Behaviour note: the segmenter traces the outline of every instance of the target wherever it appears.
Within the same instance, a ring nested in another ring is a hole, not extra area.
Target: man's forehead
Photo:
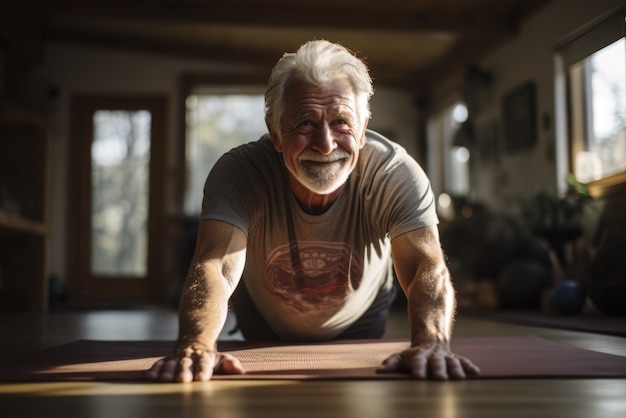
[[[296,110],[293,116],[296,118],[300,119],[318,115],[322,113],[326,113],[332,116],[351,117],[354,113],[353,109],[347,105],[341,104],[334,104],[327,107],[322,108],[317,106],[307,107],[306,106]]]

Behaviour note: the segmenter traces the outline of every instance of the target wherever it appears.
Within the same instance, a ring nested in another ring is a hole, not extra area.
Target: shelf
[[[44,223],[22,217],[22,216],[0,210],[0,228],[8,228],[20,232],[24,232],[41,235],[48,235],[48,227]]]
[[[0,95],[0,201],[0,311],[46,311],[48,304],[48,248],[51,229],[47,221],[47,205],[49,169],[49,147],[47,111],[48,99],[48,84],[40,70],[43,47],[37,28],[7,21],[0,24],[0,43],[4,44],[3,66],[0,76],[3,87]]]

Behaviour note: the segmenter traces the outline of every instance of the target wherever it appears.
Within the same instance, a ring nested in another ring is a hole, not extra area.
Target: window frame
[[[587,116],[586,104],[583,100],[580,105],[575,107],[574,95],[580,98],[585,94],[584,89],[574,83],[570,75],[570,68],[575,64],[590,56],[616,41],[626,36],[626,7],[620,6],[592,21],[558,44],[555,48],[555,79],[557,141],[560,150],[557,162],[557,170],[561,178],[565,177],[566,173],[575,171],[576,165],[576,155],[578,151],[585,149],[586,133],[586,126],[584,121]],[[626,192],[626,170],[587,183],[588,190],[593,197],[599,198]],[[559,183],[560,192],[566,185]]]

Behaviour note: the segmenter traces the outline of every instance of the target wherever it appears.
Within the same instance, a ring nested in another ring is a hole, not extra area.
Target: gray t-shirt
[[[211,219],[226,222],[242,230],[248,236],[246,262],[242,278],[255,304],[277,335],[287,339],[325,340],[334,337],[350,326],[367,310],[382,287],[391,286],[392,280],[391,240],[404,233],[438,222],[430,183],[419,165],[403,148],[372,131],[368,131],[364,147],[360,150],[359,159],[340,196],[326,212],[320,215],[311,215],[301,210],[289,187],[282,155],[276,152],[268,136],[236,148],[222,156],[209,175],[205,187],[201,220]]]

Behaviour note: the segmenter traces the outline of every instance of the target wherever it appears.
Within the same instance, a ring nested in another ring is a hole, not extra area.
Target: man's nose
[[[323,155],[327,155],[337,148],[337,145],[334,139],[331,128],[328,124],[324,123],[325,124],[321,124],[315,134],[312,146],[313,149],[317,151]]]

